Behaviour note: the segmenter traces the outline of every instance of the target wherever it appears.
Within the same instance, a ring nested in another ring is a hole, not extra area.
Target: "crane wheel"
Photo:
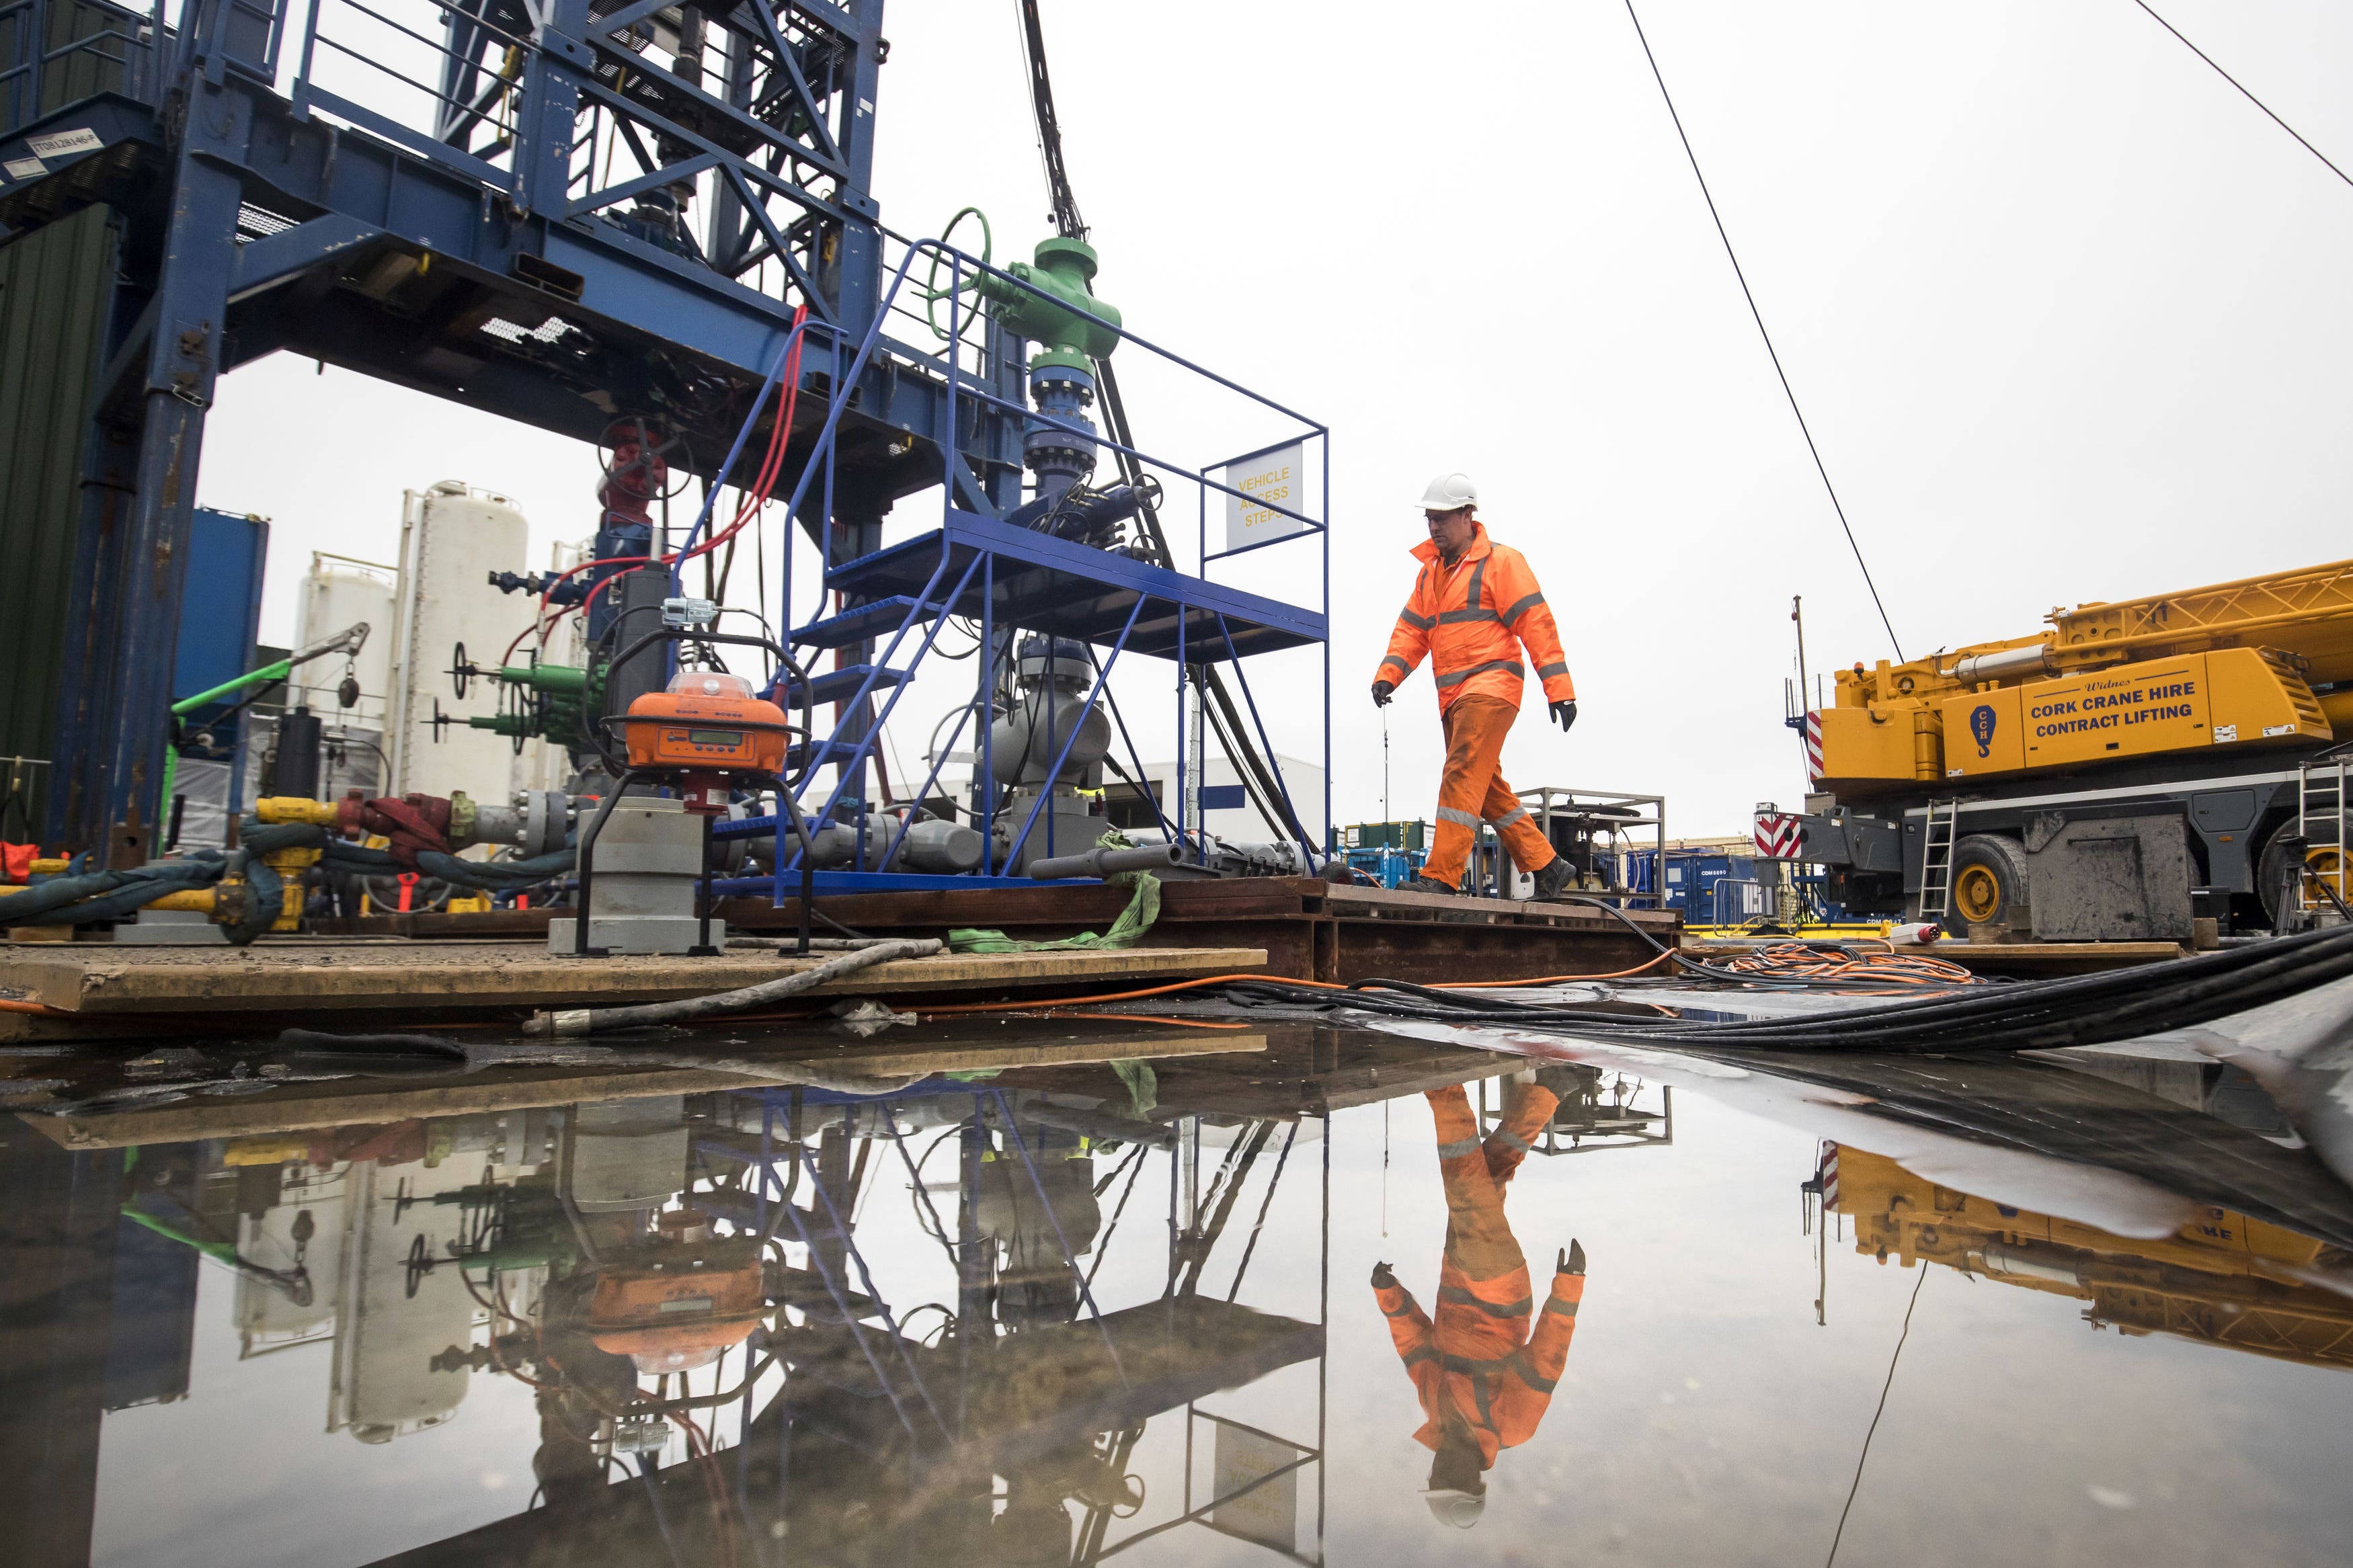
[[[1962,837],[1955,847],[1947,924],[1963,937],[1970,925],[2004,926],[2021,932],[2031,929],[2031,917],[2026,861],[2022,847],[2015,840],[1994,835],[1973,835]]]
[[[2290,816],[2268,836],[2256,865],[2256,890],[2265,917],[2275,932],[2282,931],[2284,917],[2293,924],[2306,903],[2327,904],[2328,889],[2340,898],[2353,900],[2353,882],[2348,882],[2343,852],[2331,840],[2335,836],[2334,822],[2322,818],[2311,823],[2299,875],[2292,842],[2302,833],[2296,819]]]

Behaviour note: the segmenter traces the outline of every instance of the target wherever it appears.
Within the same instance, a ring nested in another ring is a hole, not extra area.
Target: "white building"
[[[1270,826],[1251,805],[1239,772],[1222,756],[1208,758],[1201,784],[1203,823],[1213,836],[1232,842],[1270,842],[1286,836]],[[1278,753],[1274,763],[1298,818],[1319,848],[1324,840],[1325,774],[1316,763]],[[1113,781],[1105,795],[1115,822],[1141,828],[1152,826],[1153,816],[1127,787]],[[1177,818],[1175,762],[1145,763],[1145,774],[1164,816],[1173,824]]]

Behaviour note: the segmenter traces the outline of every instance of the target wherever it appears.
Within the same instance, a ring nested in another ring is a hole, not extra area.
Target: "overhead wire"
[[[2135,4],[2301,145],[2341,181],[2353,186],[2353,177],[2314,145],[2238,79],[2143,0],[2134,0]]]
[[[1912,1293],[1874,1414],[1867,1429],[1848,1497],[1845,1500],[1826,1563],[1826,1568],[1833,1564],[1849,1515],[1859,1489],[1872,1440],[1884,1410],[1901,1353],[1908,1338],[1909,1328],[1920,1292],[1930,1269],[1922,1265]]]
[[[1623,0],[1630,17],[1730,262],[1800,430],[1899,662],[1904,659],[1902,648],[1871,573],[1756,300],[1655,58],[1634,8],[1633,0]]]

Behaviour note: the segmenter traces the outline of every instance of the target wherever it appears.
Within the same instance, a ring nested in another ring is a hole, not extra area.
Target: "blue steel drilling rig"
[[[500,575],[543,615],[583,606],[591,647],[607,654],[657,623],[723,486],[774,485],[817,559],[815,605],[782,639],[809,675],[777,665],[766,690],[786,708],[835,715],[801,737],[786,799],[745,801],[722,836],[776,838],[765,873],[728,890],[779,892],[797,868],[794,836],[776,834],[793,811],[849,847],[829,876],[871,879],[906,869],[900,859],[939,773],[895,803],[874,789],[880,726],[948,625],[971,628],[976,690],[957,722],[977,756],[970,806],[982,879],[1094,846],[1084,806],[1130,735],[1107,679],[1124,651],[1170,661],[1185,757],[1185,712],[1234,758],[1278,838],[1273,859],[1314,865],[1325,851],[1294,810],[1240,660],[1324,642],[1326,602],[1289,605],[1210,580],[1209,510],[1237,495],[1219,463],[1146,458],[1116,403],[1113,347],[1208,374],[1124,328],[1093,296],[1094,256],[1060,174],[1033,6],[1025,14],[1060,234],[1002,268],[885,227],[871,192],[881,0],[159,0],[151,12],[90,0],[0,0],[0,397],[13,489],[0,520],[26,548],[16,588],[16,668],[55,703],[0,707],[0,750],[47,760],[43,839],[122,863],[150,850],[205,414],[219,376],[282,350],[600,445],[607,467],[591,561],[564,578]],[[638,657],[645,669],[477,672],[531,689],[505,723],[580,743],[668,676],[679,638]],[[1163,478],[1201,494],[1201,550],[1180,568],[1155,510]],[[1315,446],[1324,428],[1219,376],[1262,431]],[[935,490],[941,525],[884,550],[881,523],[895,501]],[[1180,790],[1169,812],[1144,792],[1170,843],[1207,856]],[[702,515],[681,536],[667,498],[702,481]],[[1293,536],[1323,549],[1324,519],[1280,508]],[[931,319],[936,343],[916,347],[885,327]],[[794,552],[786,551],[779,588],[794,617]],[[1103,450],[1117,460],[1115,483],[1090,485]]]

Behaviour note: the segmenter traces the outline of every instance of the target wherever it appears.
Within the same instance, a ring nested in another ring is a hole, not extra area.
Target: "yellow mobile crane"
[[[2052,614],[2046,632],[1836,673],[1834,703],[1802,715],[1811,789],[1803,814],[1758,807],[1757,840],[1784,858],[1822,865],[1830,899],[1848,913],[1945,920],[1958,934],[1973,924],[2049,940],[2188,939],[2195,916],[2282,930],[2344,898],[2345,764],[2337,743],[2353,737],[2353,561]]]

